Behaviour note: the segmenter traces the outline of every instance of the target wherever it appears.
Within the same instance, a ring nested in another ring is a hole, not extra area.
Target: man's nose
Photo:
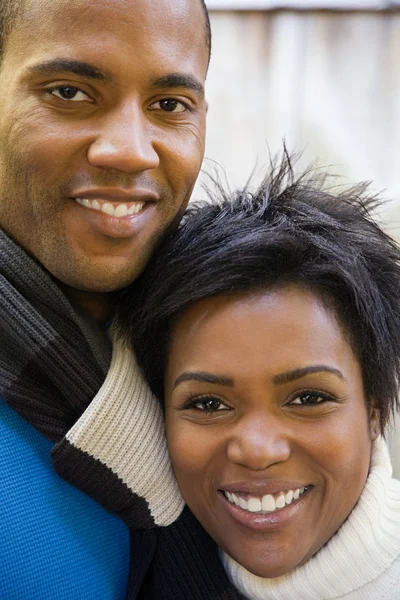
[[[278,418],[258,413],[250,417],[243,417],[237,424],[233,433],[228,441],[226,453],[229,461],[252,470],[260,471],[278,463],[284,462],[290,457],[291,451],[290,435],[288,431]]]
[[[99,131],[96,138],[90,146],[87,155],[90,164],[96,167],[108,169],[115,169],[123,172],[136,173],[157,168],[160,162],[158,154],[154,148],[154,144],[152,126],[141,108],[131,105],[117,109],[103,117]]]

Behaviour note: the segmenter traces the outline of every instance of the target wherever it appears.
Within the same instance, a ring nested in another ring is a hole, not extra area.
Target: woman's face
[[[220,296],[195,303],[182,315],[172,334],[165,382],[167,435],[172,462],[183,496],[194,514],[220,547],[251,572],[262,577],[278,577],[306,562],[331,538],[353,509],[365,485],[370,463],[371,442],[378,434],[379,427],[375,410],[371,415],[366,405],[360,366],[334,315],[317,296],[296,286],[233,298]]]

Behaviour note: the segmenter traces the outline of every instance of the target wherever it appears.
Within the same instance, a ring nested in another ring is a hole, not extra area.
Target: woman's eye
[[[324,394],[317,392],[305,392],[300,394],[290,402],[291,405],[295,405],[310,406],[321,404],[328,401],[332,401],[332,398]]]
[[[72,86],[60,86],[51,90],[50,91],[51,95],[67,101],[75,102],[90,101],[89,96],[77,88]]]
[[[226,410],[227,407],[222,403],[222,401],[216,398],[207,398],[199,400],[196,404],[196,408],[200,409],[198,410],[203,410],[207,412],[213,412],[222,410]]]
[[[181,102],[177,100],[171,98],[167,98],[154,103],[151,107],[152,110],[156,109],[160,109],[165,112],[174,113],[182,113],[186,111],[187,107]]]
[[[211,412],[224,411],[229,410],[229,407],[225,404],[219,398],[215,397],[198,397],[196,398],[192,398],[187,401],[184,406],[185,409],[194,409],[199,411],[211,413]]]

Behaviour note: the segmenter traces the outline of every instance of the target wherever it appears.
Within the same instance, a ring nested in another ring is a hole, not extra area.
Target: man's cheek
[[[27,154],[32,148],[37,149],[38,145],[38,139],[43,142],[43,130],[45,126],[45,121],[42,112],[38,106],[32,106],[31,108],[22,110],[22,107],[12,112],[2,132],[2,140],[6,140],[7,150],[18,154],[22,153]],[[29,157],[34,159],[34,155]]]

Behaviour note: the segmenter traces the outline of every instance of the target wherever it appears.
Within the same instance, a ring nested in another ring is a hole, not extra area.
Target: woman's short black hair
[[[169,236],[153,257],[144,273],[122,296],[117,317],[119,326],[132,345],[144,374],[157,397],[163,400],[163,380],[171,331],[180,314],[192,303],[210,296],[256,291],[297,283],[317,293],[333,308],[360,362],[367,402],[373,402],[379,411],[382,429],[391,413],[399,404],[400,322],[400,248],[379,226],[373,216],[380,201],[367,195],[366,186],[360,186],[344,193],[334,194],[324,190],[307,174],[295,179],[289,159],[286,155],[280,164],[273,166],[259,189],[252,193],[247,189],[231,194],[218,185],[211,201],[190,206],[178,231]]]

